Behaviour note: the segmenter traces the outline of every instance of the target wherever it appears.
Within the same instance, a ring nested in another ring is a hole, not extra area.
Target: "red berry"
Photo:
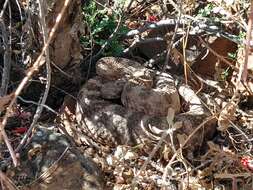
[[[158,18],[156,16],[152,15],[148,17],[148,21],[151,22],[157,22],[158,20]]]

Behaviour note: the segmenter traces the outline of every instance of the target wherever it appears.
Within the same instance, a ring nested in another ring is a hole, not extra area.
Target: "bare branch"
[[[64,4],[59,14],[56,19],[56,21],[53,27],[50,32],[49,37],[42,50],[40,54],[37,59],[33,65],[29,70],[25,78],[23,78],[23,79],[16,90],[14,94],[14,97],[10,103],[7,109],[2,121],[0,125],[1,133],[10,152],[14,165],[17,166],[17,159],[12,147],[8,141],[6,140],[7,138],[4,128],[6,126],[7,120],[10,114],[11,109],[14,104],[15,103],[17,98],[25,86],[32,76],[34,72],[40,68],[45,62],[42,61],[44,54],[52,40],[59,25],[64,13],[65,13],[68,6],[71,1],[69,0],[65,0]]]

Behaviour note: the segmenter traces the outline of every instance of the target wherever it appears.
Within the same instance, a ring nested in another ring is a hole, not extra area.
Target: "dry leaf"
[[[174,123],[173,128],[176,130],[180,129],[183,125],[183,122],[181,121]]]
[[[175,48],[172,48],[171,53],[171,57],[173,61],[176,65],[180,64],[184,62],[184,58],[182,54]]]
[[[167,117],[167,121],[169,125],[173,125],[173,122],[175,114],[175,110],[173,108],[169,108],[168,110]]]
[[[177,134],[177,138],[181,148],[182,146],[186,140],[187,139],[187,135],[185,134]]]
[[[218,130],[223,131],[224,131],[230,126],[230,122],[235,120],[236,119],[235,117],[235,113],[237,105],[235,103],[231,102],[230,103],[229,102],[221,112],[218,119]]]
[[[7,95],[0,98],[0,112],[3,112],[8,106],[10,102],[14,96],[13,92],[12,94]]]

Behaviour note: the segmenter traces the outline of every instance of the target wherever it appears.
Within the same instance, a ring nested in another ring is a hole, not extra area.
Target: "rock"
[[[31,183],[28,185],[23,185],[22,189],[27,190],[40,189],[38,190],[50,189],[59,190],[65,189],[82,190],[103,189],[103,179],[101,172],[92,160],[87,157],[82,155],[77,151],[75,151],[71,148],[69,143],[65,136],[48,129],[45,127],[38,127],[37,131],[33,136],[29,145],[21,154],[21,164],[19,170],[15,174],[14,179],[20,176],[18,175],[27,176]]]

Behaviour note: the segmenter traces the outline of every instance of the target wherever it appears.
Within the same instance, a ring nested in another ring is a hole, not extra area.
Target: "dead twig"
[[[188,68],[190,68],[189,64],[187,63],[186,52],[187,45],[189,36],[190,24],[187,29],[187,31],[185,37],[183,39],[183,58],[184,72],[185,82],[187,86],[188,82],[188,75],[189,71],[188,73]]]
[[[169,134],[170,137],[172,149],[175,151],[176,154],[176,150],[173,139],[173,133],[176,129],[176,125],[174,125],[173,120],[174,120],[174,116],[175,114],[173,109],[170,109],[168,110],[167,119],[169,129],[163,131],[162,135],[158,142],[149,155],[149,157],[147,158],[137,174],[136,175],[132,181],[131,188],[133,190],[134,190],[138,179],[140,174],[145,170],[147,166],[151,161],[151,160],[155,154],[161,146],[165,139]]]
[[[171,166],[174,162],[177,157],[178,157],[184,146],[186,146],[186,145],[193,136],[194,135],[195,135],[197,131],[201,129],[201,128],[205,126],[206,123],[216,118],[217,116],[215,115],[213,115],[205,119],[205,121],[204,121],[194,129],[194,130],[187,138],[181,146],[174,154],[167,165],[166,166],[164,170],[163,177],[162,176],[163,182],[163,189],[165,188],[166,180],[166,179],[168,175],[168,168],[171,168]]]
[[[27,140],[31,135],[32,132],[35,128],[37,122],[42,112],[48,96],[50,87],[51,79],[51,70],[49,53],[49,49],[47,48],[46,47],[45,53],[46,61],[45,59],[47,74],[46,81],[46,85],[44,93],[40,102],[36,110],[32,123],[30,127],[26,133],[18,146],[15,151],[17,152],[23,147]],[[45,45],[48,39],[48,34],[46,24],[45,15],[45,11],[47,8],[45,4],[46,3],[41,0],[39,0],[40,16],[40,20],[43,36],[44,45]]]
[[[11,40],[10,36],[8,39],[8,34],[11,35],[9,31],[8,33],[7,31],[2,15],[0,18],[0,25],[3,43],[4,49],[4,63],[2,77],[1,83],[0,94],[1,97],[7,94],[7,90],[8,88],[10,75],[11,63],[11,48],[10,43],[11,45]]]
[[[34,72],[38,70],[44,63],[42,60],[44,54],[52,40],[65,12],[68,6],[71,1],[69,0],[65,0],[64,4],[61,10],[56,19],[56,21],[53,27],[50,32],[48,39],[44,45],[40,54],[37,59],[34,63],[32,67],[28,70],[26,77],[23,78],[23,79],[16,90],[14,94],[14,96],[7,109],[2,121],[0,125],[1,133],[6,144],[11,155],[14,165],[15,166],[19,165],[18,164],[16,156],[12,147],[8,140],[8,138],[4,129],[5,126],[7,122],[8,116],[9,118],[10,112],[12,107],[16,101],[17,98],[25,86],[32,76]]]
[[[251,3],[249,17],[248,25],[247,30],[246,42],[245,51],[245,55],[244,64],[239,67],[241,67],[240,71],[242,71],[239,73],[238,80],[238,87],[241,80],[246,83],[248,71],[248,59],[250,52],[250,41],[252,37],[252,33],[253,17],[253,1],[251,1]]]
[[[49,168],[36,179],[31,183],[28,185],[32,185],[36,183],[43,182],[45,180],[55,172],[59,166],[59,163],[64,157],[69,150],[69,147],[66,147],[62,154],[59,157]]]
[[[5,188],[5,187],[9,190],[18,190],[18,189],[12,181],[0,170],[0,176],[1,184],[2,188],[0,189],[4,190]]]
[[[0,14],[0,18],[3,18],[4,13],[6,9],[9,2],[9,0],[5,0],[2,10]]]
[[[179,16],[176,22],[176,23],[173,35],[169,44],[167,48],[167,52],[165,61],[162,70],[163,68],[163,72],[165,70],[167,65],[168,65],[170,56],[170,53],[174,43],[178,29],[180,20],[181,20],[181,10],[179,13]]]
[[[51,112],[58,116],[59,115],[61,115],[59,113],[45,104],[34,102],[36,101],[27,100],[23,98],[20,96],[18,96],[18,99],[25,103],[30,104],[36,105],[37,106],[41,106]],[[18,152],[18,148],[14,151],[17,152]]]

